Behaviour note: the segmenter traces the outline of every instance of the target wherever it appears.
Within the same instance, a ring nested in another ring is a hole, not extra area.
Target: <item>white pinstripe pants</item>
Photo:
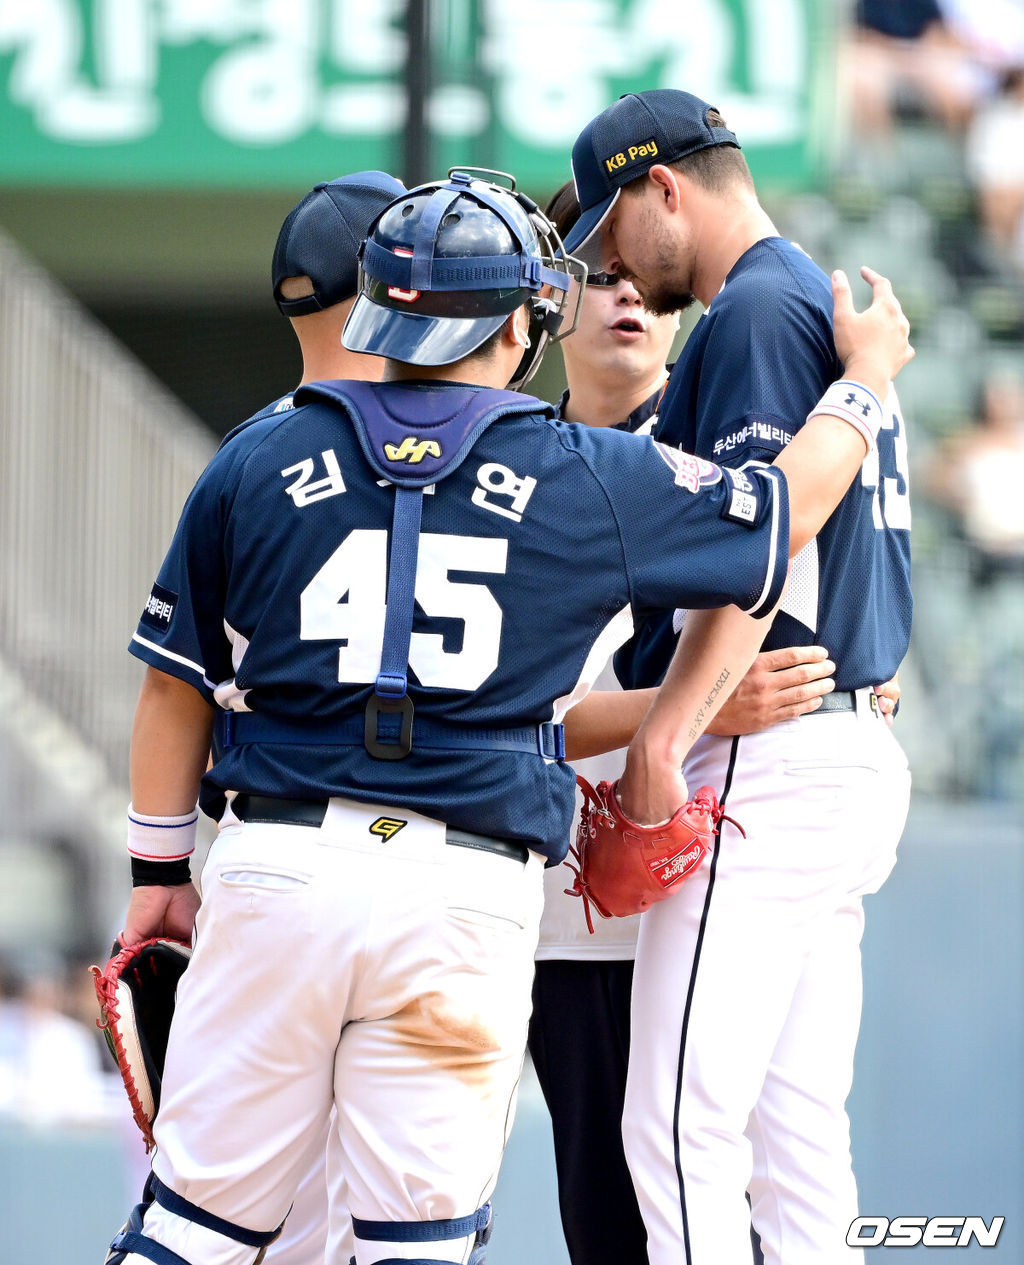
[[[623,1127],[627,1156],[648,1230],[650,1265],[750,1265],[750,1219],[761,1236],[766,1265],[851,1265],[863,1256],[845,1245],[846,1230],[858,1211],[845,1102],[850,1088],[861,1009],[862,896],[878,889],[892,869],[909,802],[909,774],[903,752],[882,719],[863,706],[856,711],[809,715],[746,738],[702,738],[684,772],[691,792],[706,783],[726,795],[726,809],[748,833],[723,824],[715,859],[673,896],[643,915],[633,988],[631,1057]]]

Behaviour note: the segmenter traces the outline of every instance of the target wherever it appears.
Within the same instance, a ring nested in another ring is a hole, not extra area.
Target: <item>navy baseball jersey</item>
[[[221,441],[220,448],[231,441],[238,434],[253,424],[279,413],[289,411],[294,407],[294,391],[278,398],[267,405],[228,432]]]
[[[829,279],[798,246],[780,237],[760,241],[743,254],[690,336],[670,378],[654,433],[659,441],[748,473],[759,463],[771,463],[802,424],[829,384],[843,375],[832,337],[832,300]],[[793,562],[787,593],[762,648],[768,650],[794,645],[822,644],[836,663],[836,689],[852,690],[890,680],[907,652],[912,614],[910,583],[910,519],[906,434],[895,393],[890,391],[877,447],[865,459],[861,472],[819,534]],[[656,615],[616,657],[616,673],[628,688],[659,682],[666,669],[682,622],[681,613]]]
[[[220,448],[193,490],[130,647],[135,656],[191,684],[221,709],[256,713],[310,729],[309,745],[260,741],[221,749],[204,782],[204,807],[215,816],[226,789],[286,797],[338,796],[405,807],[460,828],[525,842],[555,860],[565,854],[573,804],[574,774],[563,764],[518,751],[416,748],[404,760],[375,760],[360,743],[331,743],[331,726],[362,716],[381,663],[395,488],[369,468],[349,413],[327,402],[301,403],[299,407],[254,420]],[[659,609],[737,604],[754,612],[766,611],[782,589],[787,563],[788,503],[780,472],[730,473],[641,437],[558,422],[547,405],[534,411],[501,417],[480,434],[460,466],[423,495],[408,688],[418,722],[483,729],[557,722],[586,691],[612,651],[633,633],[634,619]],[[362,385],[388,411],[401,393],[445,391],[442,385]],[[421,439],[406,438],[390,459],[418,460]]]
[[[658,418],[658,413],[667,385],[667,380],[663,385],[644,400],[622,421],[614,424],[612,428],[633,434],[651,435]],[[565,389],[555,407],[555,415],[561,419],[565,419],[569,398],[569,390]],[[671,371],[672,365],[667,367]]]

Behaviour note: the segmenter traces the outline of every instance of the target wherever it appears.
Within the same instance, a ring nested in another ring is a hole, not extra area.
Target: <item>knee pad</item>
[[[253,1231],[215,1216],[177,1194],[151,1173],[143,1193],[144,1202],[134,1208],[125,1224],[112,1241],[104,1265],[122,1265],[129,1257],[134,1256],[157,1265],[194,1265],[166,1245],[145,1234],[144,1227],[146,1213],[154,1203],[181,1220],[191,1222],[244,1247],[257,1250],[248,1265],[260,1265],[270,1244],[279,1236],[282,1226],[270,1232]]]
[[[103,1265],[121,1265],[132,1253],[148,1260],[153,1260],[150,1250],[159,1250],[160,1258],[170,1265],[177,1265],[183,1258],[142,1235],[144,1216],[154,1198],[155,1175],[151,1170],[143,1187],[141,1202],[133,1208],[127,1220],[112,1241]]]
[[[150,1204],[150,1200],[135,1206],[126,1222],[112,1241],[103,1265],[122,1265],[130,1255],[136,1255],[157,1265],[191,1265],[180,1256],[162,1245],[142,1234],[144,1214]]]
[[[474,1244],[467,1265],[484,1265],[486,1258],[486,1249],[492,1232],[493,1222],[490,1205],[485,1205],[487,1216],[486,1223],[477,1231]]]
[[[467,1265],[484,1265],[486,1258],[486,1246],[490,1236],[492,1221],[491,1207],[488,1203],[467,1217],[444,1220],[412,1222],[372,1222],[353,1217],[353,1228],[356,1238],[365,1242],[396,1243],[424,1243],[458,1240],[473,1236],[473,1243]],[[449,1261],[424,1256],[416,1259],[387,1257],[380,1257],[373,1265],[452,1265]]]

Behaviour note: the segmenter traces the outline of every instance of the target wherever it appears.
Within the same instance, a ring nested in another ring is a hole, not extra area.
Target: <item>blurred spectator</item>
[[[979,111],[969,130],[966,143],[966,162],[968,174],[977,191],[981,221],[992,242],[1019,268],[1024,269],[1024,67],[1015,67],[1004,75],[1001,92]]]
[[[953,513],[972,554],[974,583],[983,588],[1005,574],[1024,581],[1024,496],[1015,494],[1017,489],[1024,488],[1024,383],[1014,376],[991,376],[982,388],[974,427],[954,434],[939,449],[927,474],[927,487],[933,499]]]
[[[951,32],[970,52],[979,72],[979,81],[987,96],[997,90],[1000,76],[1024,62],[1024,0],[939,0],[946,24]]]
[[[926,474],[926,487],[932,498],[951,512],[969,553],[970,579],[969,608],[959,622],[957,642],[970,660],[972,677],[958,706],[976,710],[973,722],[978,741],[971,789],[991,800],[1024,800],[1024,496],[1019,492],[1024,485],[1024,383],[1017,377],[993,376],[984,384],[973,428],[950,437],[938,450]]]
[[[28,972],[21,979],[7,969],[0,979],[0,1114],[33,1125],[97,1124],[110,1122],[120,1104],[110,1086],[120,1091],[120,1080],[105,1075],[95,1038],[84,1023],[65,1014],[66,983],[62,969],[53,966]]]
[[[961,132],[969,120],[980,88],[971,54],[947,23],[939,0],[857,0],[854,13],[854,28],[844,54],[844,78],[849,95],[852,120],[857,132],[883,137],[891,131],[894,116],[908,108],[924,111],[955,132]]]

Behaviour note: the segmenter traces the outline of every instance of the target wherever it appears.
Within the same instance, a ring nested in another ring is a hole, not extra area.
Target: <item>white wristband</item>
[[[146,861],[169,862],[186,858],[194,851],[198,817],[198,809],[181,816],[151,816],[137,812],[133,805],[129,805],[127,823],[127,849],[130,856]]]
[[[874,447],[883,421],[883,408],[877,397],[863,384],[850,380],[842,379],[831,384],[824,394],[808,415],[808,419],[817,414],[828,414],[847,422],[857,430],[865,440],[869,451]]]

